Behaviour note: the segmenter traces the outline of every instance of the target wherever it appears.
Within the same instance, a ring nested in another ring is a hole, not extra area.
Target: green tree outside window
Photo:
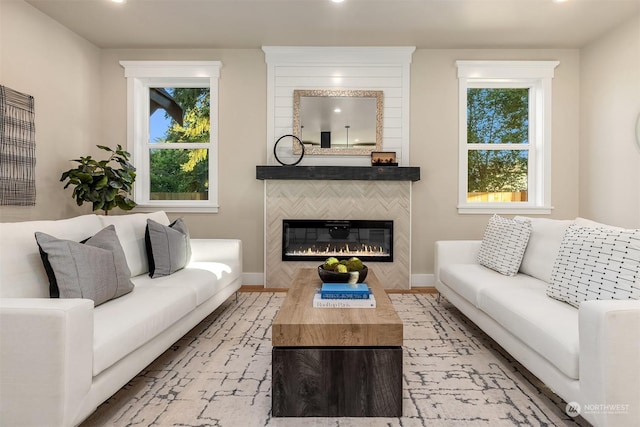
[[[208,189],[208,148],[197,148],[189,149],[164,147],[160,148],[161,144],[188,143],[209,142],[210,136],[210,88],[164,88],[159,89],[171,103],[178,106],[182,113],[176,112],[176,108],[165,108],[164,115],[169,122],[163,136],[152,141],[152,145],[159,145],[150,149],[150,188],[152,199],[176,199],[189,200],[206,199],[206,193]]]
[[[475,198],[477,194],[500,193],[519,193],[518,197],[508,201],[527,201],[529,140],[529,88],[469,88],[467,92],[467,141],[469,145],[468,156],[468,201],[488,201],[484,199]]]

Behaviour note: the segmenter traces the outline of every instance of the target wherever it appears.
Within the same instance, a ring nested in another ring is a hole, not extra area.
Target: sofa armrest
[[[435,261],[434,266],[436,282],[439,282],[440,273],[440,269],[445,266],[455,264],[466,264],[477,263],[477,257],[481,244],[482,240],[448,240],[444,241],[436,241],[435,246]]]
[[[599,426],[626,426],[637,425],[640,416],[640,300],[607,300],[605,301],[587,301],[580,304],[579,313],[579,334],[580,350],[579,371],[581,394],[584,401],[580,402],[582,414],[589,412]]]
[[[91,387],[93,355],[93,301],[84,299],[8,298],[2,298],[0,302],[0,425],[71,425],[82,402]]]
[[[242,266],[242,241],[237,239],[191,239],[191,248],[192,252],[191,261],[196,262],[217,261],[231,258],[238,259]]]

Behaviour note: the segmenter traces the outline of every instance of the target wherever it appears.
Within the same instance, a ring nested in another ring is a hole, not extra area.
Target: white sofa
[[[579,309],[546,295],[546,287],[565,230],[573,221],[566,221],[532,218],[532,230],[519,272],[516,276],[506,276],[480,265],[476,260],[482,241],[437,241],[435,249],[436,290],[565,401],[580,404],[579,414],[595,426],[640,426],[640,300],[624,300],[587,301],[580,304]],[[580,218],[574,221],[583,225],[596,225]]]
[[[170,275],[153,279],[149,277],[145,246],[145,229],[147,217],[168,226],[169,220],[164,212],[151,213],[115,216],[86,215],[64,220],[0,223],[0,426],[71,426],[79,424],[103,402],[237,291],[241,285],[242,249],[240,240],[224,239],[191,239],[192,258],[189,266]],[[49,283],[34,236],[39,231],[64,239],[79,241],[91,236],[110,224],[114,225],[132,274],[133,292],[95,307],[90,299],[49,299]]]

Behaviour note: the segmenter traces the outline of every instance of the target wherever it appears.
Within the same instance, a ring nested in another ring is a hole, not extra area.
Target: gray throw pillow
[[[151,219],[147,219],[147,224],[145,238],[149,268],[149,276],[153,278],[167,276],[185,267],[189,262],[191,257],[190,240],[188,229],[182,218],[179,218],[168,226],[159,223]]]
[[[111,225],[82,242],[63,240],[41,232],[36,232],[35,237],[40,250],[41,257],[50,282],[50,297],[55,298],[81,298],[92,299],[97,306],[105,302],[131,292],[134,285],[130,280],[131,274],[121,245],[116,234],[115,227]]]

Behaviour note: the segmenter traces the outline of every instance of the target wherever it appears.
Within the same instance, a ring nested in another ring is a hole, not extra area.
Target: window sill
[[[466,205],[458,206],[458,214],[492,214],[496,213],[505,214],[552,214],[553,207],[542,206],[538,207],[534,206],[512,206],[496,205],[494,206],[486,204],[480,206],[472,206]]]
[[[176,213],[218,213],[219,209],[219,206],[183,207],[178,206],[146,205],[142,205],[138,204],[132,211],[137,213],[161,211]]]

